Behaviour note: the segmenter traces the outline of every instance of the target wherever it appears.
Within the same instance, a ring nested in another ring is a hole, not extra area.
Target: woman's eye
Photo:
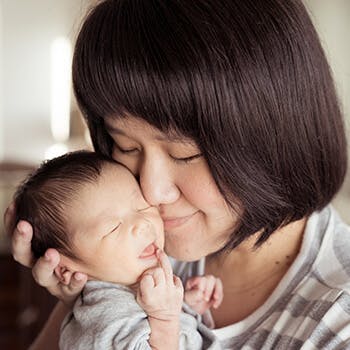
[[[188,163],[192,161],[201,157],[203,155],[200,153],[187,157],[180,157],[182,158],[173,156],[170,157],[176,162],[183,163]]]
[[[121,147],[116,144],[115,145],[119,152],[120,151],[122,153],[128,154],[137,152],[139,150],[136,148],[123,148]]]

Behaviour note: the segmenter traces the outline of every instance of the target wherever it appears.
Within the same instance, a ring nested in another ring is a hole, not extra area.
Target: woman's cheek
[[[203,210],[211,208],[220,207],[220,208],[225,205],[225,201],[214,181],[214,180],[208,178],[206,181],[200,181],[202,182],[197,181],[193,186],[189,186],[188,192],[189,194],[188,198],[192,198],[192,203],[196,205],[199,208],[203,208]]]
[[[138,174],[138,163],[136,157],[132,157],[124,154],[122,154],[116,149],[115,148],[112,152],[112,158],[116,161],[120,163],[129,169],[131,173],[135,176],[139,175]]]

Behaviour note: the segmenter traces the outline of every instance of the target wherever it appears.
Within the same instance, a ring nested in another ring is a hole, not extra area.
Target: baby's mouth
[[[156,256],[156,252],[158,248],[153,242],[145,248],[139,257],[139,258],[144,259]]]

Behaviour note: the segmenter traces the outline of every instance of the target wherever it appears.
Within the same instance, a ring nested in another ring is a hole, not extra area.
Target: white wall
[[[350,0],[303,0],[311,14],[313,21],[318,32],[332,68],[339,96],[341,101],[346,123],[349,146],[350,144]],[[350,169],[348,169],[347,177],[341,190],[333,202],[343,218],[350,224]],[[349,157],[350,155],[350,147],[349,148]]]
[[[4,158],[14,160],[26,162],[36,162],[42,160],[46,148],[50,146],[53,142],[50,130],[50,73],[50,52],[52,40],[60,36],[74,38],[84,6],[85,1],[81,0],[1,0],[3,16],[3,41],[1,51],[3,66],[2,82],[3,82],[2,104],[3,126],[1,130],[5,130],[2,142],[3,146]]]
[[[308,8],[316,28],[318,32],[327,55],[334,74],[339,95],[342,102],[348,128],[350,124],[350,36],[350,0],[305,0],[304,2]]]

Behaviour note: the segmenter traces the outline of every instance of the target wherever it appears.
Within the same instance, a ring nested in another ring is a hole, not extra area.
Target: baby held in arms
[[[55,272],[62,283],[68,280],[67,276],[76,271],[87,274],[89,280],[81,294],[75,302],[71,313],[67,315],[61,326],[60,349],[162,349],[166,343],[166,349],[220,349],[220,345],[210,330],[213,326],[209,309],[219,307],[223,297],[221,281],[213,276],[193,276],[184,282],[173,274],[169,259],[163,251],[164,243],[163,223],[158,209],[146,202],[135,178],[128,169],[108,158],[89,151],[78,151],[44,162],[18,189],[15,195],[18,220],[28,220],[34,228],[32,248],[35,257],[43,256],[48,248],[55,248],[61,253],[60,263]]]

